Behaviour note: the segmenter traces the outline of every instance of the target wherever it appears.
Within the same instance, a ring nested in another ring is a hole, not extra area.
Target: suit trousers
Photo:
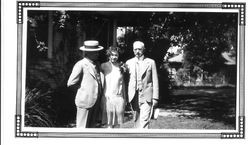
[[[101,120],[101,116],[100,99],[101,99],[100,96],[99,96],[94,106],[90,108],[86,109],[87,108],[83,108],[77,107],[76,120],[76,127],[79,128],[93,128],[97,127],[97,125]]]
[[[86,128],[87,122],[89,111],[88,109],[84,108],[77,107],[76,122],[76,127],[79,128]]]
[[[136,91],[135,96],[131,103],[133,107],[134,111],[134,127],[140,129],[144,129],[142,128],[146,129],[150,127],[149,126],[151,116],[152,112],[151,114],[152,108],[152,102],[148,102],[145,100],[144,102],[140,102],[139,98],[141,98],[138,96],[143,95],[138,91]]]

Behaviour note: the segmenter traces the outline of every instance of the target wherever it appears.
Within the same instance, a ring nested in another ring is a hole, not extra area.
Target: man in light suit
[[[158,78],[155,61],[151,59],[144,56],[145,46],[144,48],[144,43],[140,41],[135,41],[133,44],[133,49],[135,56],[134,58],[128,60],[126,63],[129,70],[129,76],[128,95],[129,101],[132,105],[133,108],[135,112],[135,128],[148,128],[153,109],[153,107],[157,105],[159,97],[159,93]]]
[[[99,54],[99,51],[103,49],[103,47],[99,45],[98,41],[93,40],[89,40],[84,42],[84,46],[80,47],[80,50],[84,51],[85,55],[85,57],[74,65],[72,72],[68,80],[67,85],[68,87],[71,86],[79,84],[80,85],[77,91],[75,99],[75,103],[77,108],[76,121],[76,127],[79,128],[91,128],[96,127],[96,125],[100,118],[98,118],[100,115],[100,106],[103,82],[104,82],[104,77],[102,73],[100,71],[100,66],[98,62],[97,62]]]

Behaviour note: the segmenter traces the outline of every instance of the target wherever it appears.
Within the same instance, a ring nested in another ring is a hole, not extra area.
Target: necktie
[[[142,89],[141,75],[141,71],[140,73],[141,69],[140,67],[141,63],[140,65],[141,62],[137,61],[136,64],[136,78],[137,82],[136,80],[137,83],[136,84],[137,90],[141,91]]]
[[[99,64],[95,65],[94,66],[95,70],[94,68],[95,72],[95,76],[98,84],[98,93],[101,94],[102,88],[101,90],[102,87],[100,74],[100,70],[98,66],[98,65]]]

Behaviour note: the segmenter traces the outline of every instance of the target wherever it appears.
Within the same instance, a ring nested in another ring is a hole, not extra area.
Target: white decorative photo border
[[[56,2],[22,1],[17,1],[17,16],[16,20],[17,24],[17,85],[16,97],[15,134],[16,137],[39,138],[54,138],[80,138],[85,137],[118,138],[191,138],[210,138],[233,139],[245,139],[245,81],[244,75],[245,69],[245,43],[246,7],[246,3],[145,3],[136,3],[114,2],[110,3],[100,2]],[[140,131],[128,130],[124,131],[122,130],[116,131],[92,130],[83,131],[62,129],[54,130],[50,128],[42,128],[25,129],[23,124],[24,120],[23,112],[24,112],[24,80],[25,82],[24,75],[25,66],[24,61],[25,57],[24,53],[26,48],[25,45],[27,24],[23,23],[27,18],[27,10],[33,9],[50,10],[70,9],[79,10],[79,9],[83,10],[86,9],[100,9],[98,8],[112,9],[116,8],[127,9],[131,8],[138,9],[146,8],[155,10],[160,9],[169,9],[178,11],[209,10],[215,11],[229,10],[238,13],[238,20],[237,57],[237,77],[237,105],[236,122],[237,125],[236,130],[230,131],[224,131],[211,132],[202,130],[196,131],[191,131],[187,130],[183,131],[173,131],[168,130],[158,131]]]

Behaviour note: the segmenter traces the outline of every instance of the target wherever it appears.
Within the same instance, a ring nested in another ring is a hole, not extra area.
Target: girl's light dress
[[[103,122],[106,122],[108,126],[116,126],[122,124],[124,119],[125,101],[125,89],[123,76],[118,65],[115,65],[109,62],[106,62],[101,65],[102,70],[104,74],[105,78],[104,94],[102,104],[103,104],[102,108],[104,112],[103,117]]]

